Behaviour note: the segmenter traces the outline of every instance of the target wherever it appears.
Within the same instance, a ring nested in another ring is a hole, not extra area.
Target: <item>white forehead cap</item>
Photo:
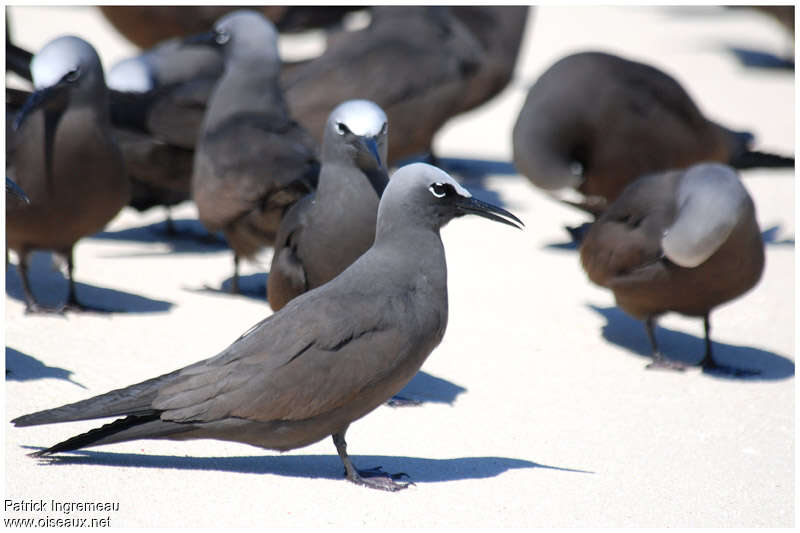
[[[346,101],[335,108],[331,115],[332,120],[334,124],[340,122],[345,124],[350,131],[359,136],[373,137],[379,134],[384,125],[387,121],[387,117],[384,111],[376,104],[368,100],[359,99]]]
[[[37,90],[54,85],[60,81],[64,75],[82,64],[88,63],[89,58],[93,55],[93,51],[88,43],[76,37],[70,36],[64,36],[51,41],[35,55],[31,62],[31,70],[34,86]]]
[[[472,197],[471,193],[463,187],[446,172],[432,165],[424,163],[412,163],[399,168],[393,175],[390,180],[390,187],[392,182],[409,182],[405,185],[408,187],[418,184],[427,188],[437,183],[451,185],[460,196],[467,198]]]
[[[139,58],[135,57],[123,60],[114,65],[107,77],[107,83],[108,87],[117,91],[143,93],[152,90],[154,86],[147,64]]]

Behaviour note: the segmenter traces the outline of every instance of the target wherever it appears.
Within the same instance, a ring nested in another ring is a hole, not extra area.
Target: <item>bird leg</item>
[[[110,310],[85,304],[78,301],[76,294],[76,289],[73,275],[74,267],[73,248],[69,248],[64,254],[67,259],[67,269],[69,288],[68,296],[66,301],[63,306],[59,309],[59,312],[73,311],[82,312],[90,311],[99,312],[110,312]]]
[[[238,253],[234,252],[234,271],[232,279],[231,291],[230,289],[231,294],[240,294],[239,285],[239,257]]]
[[[661,352],[657,345],[654,333],[655,320],[652,316],[648,316],[645,321],[645,326],[653,351],[653,361],[645,367],[648,369],[668,369],[682,371],[686,368],[683,364],[666,358]]]
[[[405,473],[389,474],[385,473],[379,466],[368,470],[356,470],[346,451],[346,443],[344,437],[346,429],[338,433],[333,434],[332,437],[338,453],[344,465],[346,478],[353,483],[375,489],[390,491],[397,491],[408,487],[411,482],[405,481],[398,482],[397,480],[403,477],[408,477]]]
[[[710,324],[709,313],[704,316],[705,342],[705,353],[704,357],[699,364],[704,372],[739,377],[751,376],[760,374],[760,370],[745,369],[737,368],[726,365],[721,365],[714,360],[712,352],[712,344],[710,338]]]
[[[165,232],[167,236],[172,237],[177,236],[177,230],[171,216],[171,212],[170,207],[167,206],[166,209]]]
[[[28,250],[23,250],[19,252],[19,264],[18,266],[26,302],[25,314],[44,313],[55,313],[59,312],[59,309],[44,307],[37,303],[30,286],[28,271],[28,264],[30,254]]]

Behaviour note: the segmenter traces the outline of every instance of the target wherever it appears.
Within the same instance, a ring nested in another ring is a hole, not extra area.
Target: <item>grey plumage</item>
[[[210,94],[223,70],[223,59],[220,50],[205,46],[190,46],[177,39],[171,39],[137,56],[125,59],[114,65],[108,75],[107,83],[111,90],[111,117],[116,138],[121,148],[132,187],[131,206],[141,211],[157,206],[168,207],[190,199],[194,149]]]
[[[635,318],[644,320],[653,348],[654,366],[683,367],[666,359],[658,349],[653,332],[655,318],[668,311],[704,318],[706,330],[706,352],[700,364],[706,369],[737,374],[747,374],[744,370],[725,367],[714,360],[711,349],[709,316],[712,309],[745,293],[759,281],[764,265],[763,243],[752,200],[733,169],[717,163],[704,163],[682,170],[647,175],[630,184],[587,233],[580,248],[581,262],[591,281],[613,291],[618,305]]]
[[[277,34],[272,24],[261,15],[253,11],[241,10],[223,17],[204,41],[222,47],[226,68],[212,94],[195,151],[192,185],[192,196],[197,206],[200,220],[211,231],[223,230],[234,253],[234,292],[238,291],[238,263],[240,257],[250,257],[263,246],[272,246],[281,219],[287,209],[315,187],[319,168],[314,141],[306,131],[291,119],[278,83],[280,63],[277,47]],[[204,42],[202,37],[191,42]]]
[[[374,239],[378,202],[388,182],[388,175],[385,167],[387,155],[388,125],[385,113],[374,103],[364,100],[351,100],[337,106],[331,113],[325,127],[321,153],[321,165],[318,189],[291,207],[282,221],[278,231],[268,282],[267,296],[272,310],[278,310],[297,295],[328,282],[341,272],[370,247]]]
[[[714,161],[742,168],[757,166],[794,166],[794,159],[751,151],[753,136],[749,133],[732,131],[706,118],[679,83],[669,75],[651,66],[601,52],[583,52],[562,58],[544,72],[530,90],[513,129],[513,154],[515,167],[536,186],[548,190],[574,188],[587,197],[588,210],[598,212],[615,200],[627,184],[646,173],[686,167],[704,161]]]
[[[444,335],[448,314],[445,254],[438,230],[455,216],[473,213],[517,227],[518,220],[511,213],[476,200],[444,172],[434,167],[419,163],[401,168],[391,178],[379,205],[375,242],[372,247],[334,280],[295,298],[279,311],[254,326],[219,355],[162,376],[77,403],[16,418],[12,423],[21,426],[116,416],[127,417],[34,454],[43,455],[85,447],[143,438],[212,438],[242,442],[270,449],[287,450],[307,445],[331,435],[351,482],[393,491],[405,487],[386,474],[369,479],[355,469],[347,456],[344,436],[349,424],[370,412],[402,388],[409,381]]]
[[[51,41],[32,59],[31,70],[36,90],[28,99],[18,114],[7,142],[7,172],[26,192],[30,199],[30,205],[9,206],[6,212],[7,247],[17,251],[28,311],[40,310],[32,294],[27,276],[28,255],[34,249],[50,249],[66,256],[68,261],[69,291],[67,306],[81,308],[75,294],[72,249],[79,238],[100,231],[129,200],[129,186],[125,174],[120,150],[112,138],[108,107],[108,93],[99,59],[92,46],[77,37],[65,36]]]

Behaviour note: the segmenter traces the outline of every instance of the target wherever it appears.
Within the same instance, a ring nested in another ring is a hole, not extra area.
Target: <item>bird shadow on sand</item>
[[[149,251],[118,255],[114,257],[136,257],[159,256],[175,253],[211,253],[229,250],[226,240],[219,235],[208,232],[200,221],[193,219],[173,219],[174,233],[168,233],[166,221],[114,231],[103,231],[86,238],[100,240],[128,241],[142,243],[162,243],[168,246],[170,250],[162,251]]]
[[[120,453],[79,450],[66,454],[39,458],[40,462],[50,465],[63,465],[84,464],[125,467],[212,471],[249,474],[269,474],[300,478],[343,479],[343,466],[337,454],[321,455],[269,455],[222,457],[197,457]],[[350,455],[359,470],[379,466],[388,473],[405,472],[414,483],[431,483],[495,477],[509,470],[528,468],[540,468],[572,473],[594,474],[592,472],[576,469],[545,465],[521,459],[497,457],[472,457],[440,459],[394,456]],[[41,448],[22,446],[35,452]]]
[[[6,347],[5,357],[6,369],[6,381],[25,381],[41,379],[58,379],[70,382],[82,388],[86,389],[86,387],[72,379],[72,371],[57,367],[51,367],[46,365],[34,357],[19,351],[13,348]]]
[[[94,308],[100,313],[148,313],[169,311],[173,304],[167,301],[153,299],[122,291],[75,282],[77,298],[81,303]],[[30,257],[28,273],[32,291],[39,304],[53,308],[60,306],[66,301],[68,289],[68,281],[59,269],[53,267],[52,256],[49,252],[34,252]],[[9,264],[6,270],[6,292],[9,297],[25,303],[25,296],[17,265]]]
[[[713,321],[712,324],[712,350],[718,362],[739,368],[757,370],[760,374],[744,377],[713,373],[703,373],[716,378],[749,381],[786,379],[794,376],[795,366],[792,360],[772,352],[745,346],[740,346],[718,342],[713,340]],[[634,319],[617,307],[601,307],[589,304],[588,307],[604,317],[608,323],[602,327],[602,334],[605,339],[638,355],[643,356],[649,360],[652,355],[651,347],[642,322]],[[689,365],[697,365],[702,358],[705,349],[703,338],[657,326],[655,330],[656,340],[663,354],[668,358]]]
[[[247,297],[261,302],[267,305],[267,299],[266,290],[268,275],[267,273],[254,273],[256,274],[242,275],[239,276],[239,293],[232,293],[231,291],[233,280],[232,276],[223,280],[219,286],[215,287],[208,284],[198,287],[183,287],[184,290],[195,293],[219,294],[222,295]]]
[[[734,46],[728,46],[726,50],[734,55],[740,63],[744,67],[772,70],[784,70],[788,75],[794,72],[794,61],[773,54],[768,52]]]
[[[397,396],[410,400],[418,404],[431,403],[441,403],[452,405],[460,394],[467,391],[467,389],[444,379],[434,376],[423,371],[418,371],[408,384],[399,392]]]

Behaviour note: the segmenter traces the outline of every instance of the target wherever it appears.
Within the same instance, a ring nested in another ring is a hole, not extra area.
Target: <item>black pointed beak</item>
[[[459,215],[468,214],[473,214],[498,222],[520,229],[524,228],[524,223],[513,214],[506,210],[496,206],[476,199],[472,197],[460,197],[454,202]]]
[[[359,150],[358,162],[359,166],[368,178],[379,199],[388,184],[389,178],[388,173],[381,158],[376,139],[372,137],[364,137],[360,139],[361,143],[361,150]]]
[[[366,149],[373,157],[375,161],[380,168],[384,168],[384,162],[382,161],[380,156],[376,139],[372,137],[368,137],[363,139],[363,144]]]
[[[6,193],[10,192],[22,200],[27,204],[31,204],[30,200],[22,189],[14,181],[7,177],[6,178]]]
[[[191,35],[184,38],[180,43],[184,46],[207,46],[217,48],[221,47],[222,44],[219,32],[215,30],[202,33]]]
[[[19,129],[30,114],[38,110],[43,108],[56,114],[60,114],[66,109],[68,102],[67,86],[61,83],[38,90],[32,93],[25,102],[15,118],[13,125],[15,131]]]

